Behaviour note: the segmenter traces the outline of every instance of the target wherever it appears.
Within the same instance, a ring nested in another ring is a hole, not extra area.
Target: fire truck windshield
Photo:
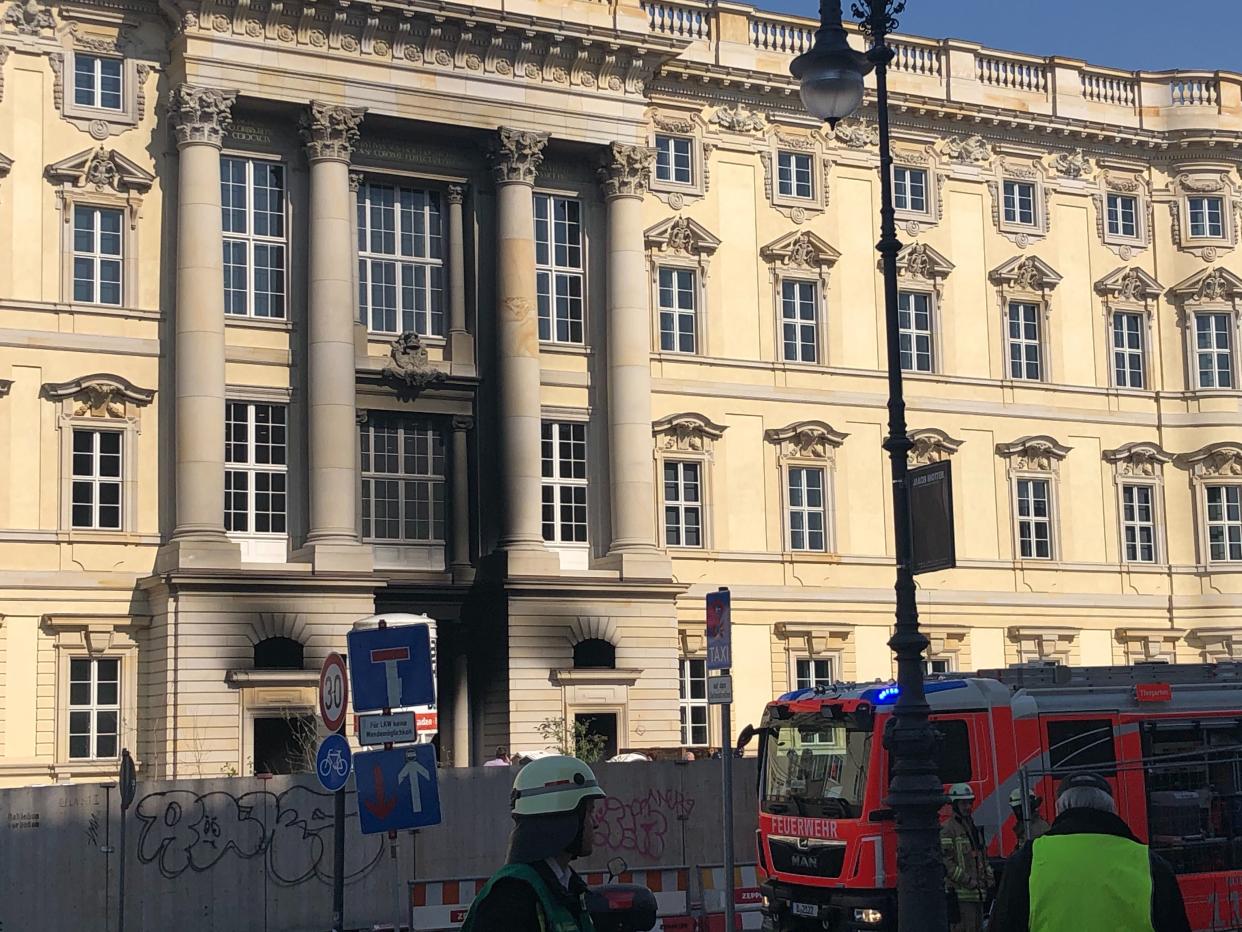
[[[821,818],[859,818],[862,811],[873,732],[815,713],[808,713],[769,723],[763,777],[762,811],[779,814],[788,813]]]

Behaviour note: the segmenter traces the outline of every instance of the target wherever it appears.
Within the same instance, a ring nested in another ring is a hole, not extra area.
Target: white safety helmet
[[[950,801],[954,803],[964,801],[972,802],[975,798],[975,794],[973,789],[968,783],[963,782],[952,785],[948,795]]]
[[[512,813],[517,817],[546,815],[575,812],[582,800],[607,797],[600,787],[593,772],[585,763],[575,757],[556,755],[532,761],[520,770],[515,779],[511,795]]]

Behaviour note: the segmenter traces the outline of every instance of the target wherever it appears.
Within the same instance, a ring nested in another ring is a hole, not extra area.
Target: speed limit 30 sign
[[[339,653],[330,653],[325,659],[321,669],[319,685],[319,703],[320,713],[328,731],[336,732],[344,725],[348,704],[348,681],[345,662]]]

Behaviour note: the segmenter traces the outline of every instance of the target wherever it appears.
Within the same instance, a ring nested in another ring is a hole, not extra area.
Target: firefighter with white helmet
[[[1033,792],[1029,793],[1027,815],[1023,815],[1022,792],[1018,787],[1010,792],[1009,801],[1012,810],[1015,816],[1015,831],[1019,848],[1027,842],[1046,834],[1050,828],[1050,824],[1039,815],[1039,808],[1043,799]]]
[[[592,853],[591,814],[596,800],[606,796],[589,766],[574,757],[552,756],[529,762],[515,777],[510,799],[514,824],[506,864],[492,876],[475,899],[461,932],[593,932],[594,928],[583,900],[588,886],[569,866],[572,860]]]
[[[984,909],[993,881],[993,874],[986,855],[986,843],[973,818],[974,790],[968,783],[955,783],[948,792],[951,814],[941,828],[941,847],[950,899],[949,909],[954,932],[979,932],[983,929]]]

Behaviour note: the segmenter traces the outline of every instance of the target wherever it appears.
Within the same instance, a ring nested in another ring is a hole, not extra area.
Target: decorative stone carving
[[[908,455],[911,466],[920,466],[943,461],[949,458],[958,451],[963,441],[951,438],[946,432],[933,428],[914,430],[908,435],[912,445]]]
[[[178,145],[200,142],[220,146],[224,135],[232,124],[231,109],[236,98],[236,92],[185,84],[179,84],[172,89],[169,102],[169,113]]]
[[[1045,662],[1052,661],[1067,663],[1070,649],[1079,634],[1079,630],[1067,628],[1047,628],[1031,626],[1015,626],[1008,629],[1007,634],[1010,640],[1018,646],[1020,662],[1036,660]]]
[[[988,163],[993,157],[991,146],[982,136],[976,134],[965,138],[954,136],[950,136],[943,140],[941,150],[949,158],[960,163]]]
[[[1050,291],[1062,280],[1062,276],[1040,258],[1033,256],[1015,256],[991,272],[990,277],[994,284],[1016,291],[1043,293]]]
[[[1174,457],[1165,451],[1157,443],[1141,441],[1123,445],[1117,449],[1104,451],[1102,455],[1105,461],[1115,465],[1118,475],[1129,477],[1158,478],[1161,474],[1164,465],[1173,461]]]
[[[7,177],[10,172],[13,163],[12,159],[0,153],[0,179]]]
[[[722,107],[717,109],[710,118],[710,122],[726,130],[741,133],[758,133],[764,130],[766,122],[761,114],[749,111],[739,103],[733,107]]]
[[[419,335],[414,332],[408,331],[399,335],[391,345],[389,360],[382,369],[382,374],[411,388],[422,389],[445,380],[447,375],[430,364],[428,351],[422,344]]]
[[[646,192],[655,159],[655,150],[646,147],[613,143],[609,144],[607,160],[598,172],[605,199],[626,196],[640,196]]]
[[[653,114],[652,119],[653,125],[657,128],[673,133],[688,135],[694,131],[694,121],[688,117],[674,117],[661,114]]]
[[[997,454],[1009,460],[1011,469],[1045,472],[1054,472],[1072,448],[1060,444],[1054,439],[1046,435],[1036,435],[1023,437],[1009,444],[998,444],[996,448]]]
[[[550,134],[543,132],[524,131],[508,127],[500,127],[487,152],[492,164],[494,178],[498,184],[514,182],[533,184],[544,157],[544,150]]]
[[[793,268],[824,272],[840,258],[840,252],[810,230],[790,232],[760,249],[761,258],[784,269]]]
[[[1059,153],[1052,159],[1052,166],[1061,176],[1073,179],[1078,179],[1091,174],[1091,163],[1080,148],[1072,151]]]
[[[447,186],[446,191],[446,198],[450,204],[456,205],[460,205],[464,203],[465,189],[464,185],[452,184]]]
[[[1097,282],[1095,288],[1098,294],[1116,303],[1145,304],[1158,298],[1164,291],[1164,287],[1149,274],[1140,268],[1122,266]]]
[[[144,193],[150,189],[156,179],[153,175],[117,151],[101,146],[95,149],[89,149],[47,167],[45,173],[50,181],[76,188],[92,187],[96,191],[112,190],[120,193],[133,192]]]
[[[654,421],[652,427],[658,449],[672,452],[712,454],[714,448],[714,443],[722,437],[726,427],[713,422],[705,416],[694,412],[688,412],[669,416]]]
[[[781,456],[785,458],[805,458],[826,460],[830,462],[835,461],[835,452],[849,435],[835,430],[825,422],[814,420],[793,423],[784,428],[766,430],[764,434],[765,440],[778,446]]]
[[[774,137],[781,148],[795,150],[810,151],[815,149],[816,145],[815,139],[807,135],[785,133],[778,128],[774,133]]]
[[[1124,193],[1137,193],[1143,188],[1138,179],[1132,177],[1120,178],[1113,177],[1109,172],[1105,171],[1102,175],[1104,186],[1109,190]]]
[[[300,134],[306,146],[308,158],[312,161],[328,160],[349,162],[352,151],[360,136],[359,126],[366,109],[331,105],[312,100],[309,110],[303,113],[300,123]]]
[[[1175,456],[1173,460],[1178,467],[1188,470],[1195,479],[1234,478],[1242,476],[1242,444],[1226,441],[1210,444],[1190,453]]]
[[[929,284],[938,294],[943,288],[944,281],[955,266],[945,257],[930,246],[922,243],[915,243],[903,247],[897,258],[899,279],[912,283]]]
[[[127,416],[127,404],[145,406],[153,400],[155,390],[138,387],[123,377],[100,373],[81,377],[64,383],[45,383],[41,388],[42,397],[54,401],[72,401],[72,415],[79,417],[123,418]]]
[[[865,118],[839,121],[831,133],[836,140],[850,148],[862,149],[871,146],[878,146],[880,137],[878,124]]]
[[[1202,271],[1173,286],[1171,290],[1174,296],[1186,302],[1201,304],[1218,304],[1232,302],[1242,297],[1242,278],[1230,270],[1218,267],[1213,267]]]
[[[3,24],[19,35],[38,36],[45,30],[55,30],[55,21],[51,11],[34,0],[15,0],[6,11],[3,18]]]
[[[647,248],[663,254],[670,254],[698,258],[701,264],[716,251],[722,241],[697,222],[686,216],[677,216],[661,222],[645,231],[644,237]]]
[[[1175,184],[1182,192],[1197,193],[1217,193],[1225,190],[1226,186],[1222,178],[1218,176],[1198,176],[1185,173],[1176,176]]]

